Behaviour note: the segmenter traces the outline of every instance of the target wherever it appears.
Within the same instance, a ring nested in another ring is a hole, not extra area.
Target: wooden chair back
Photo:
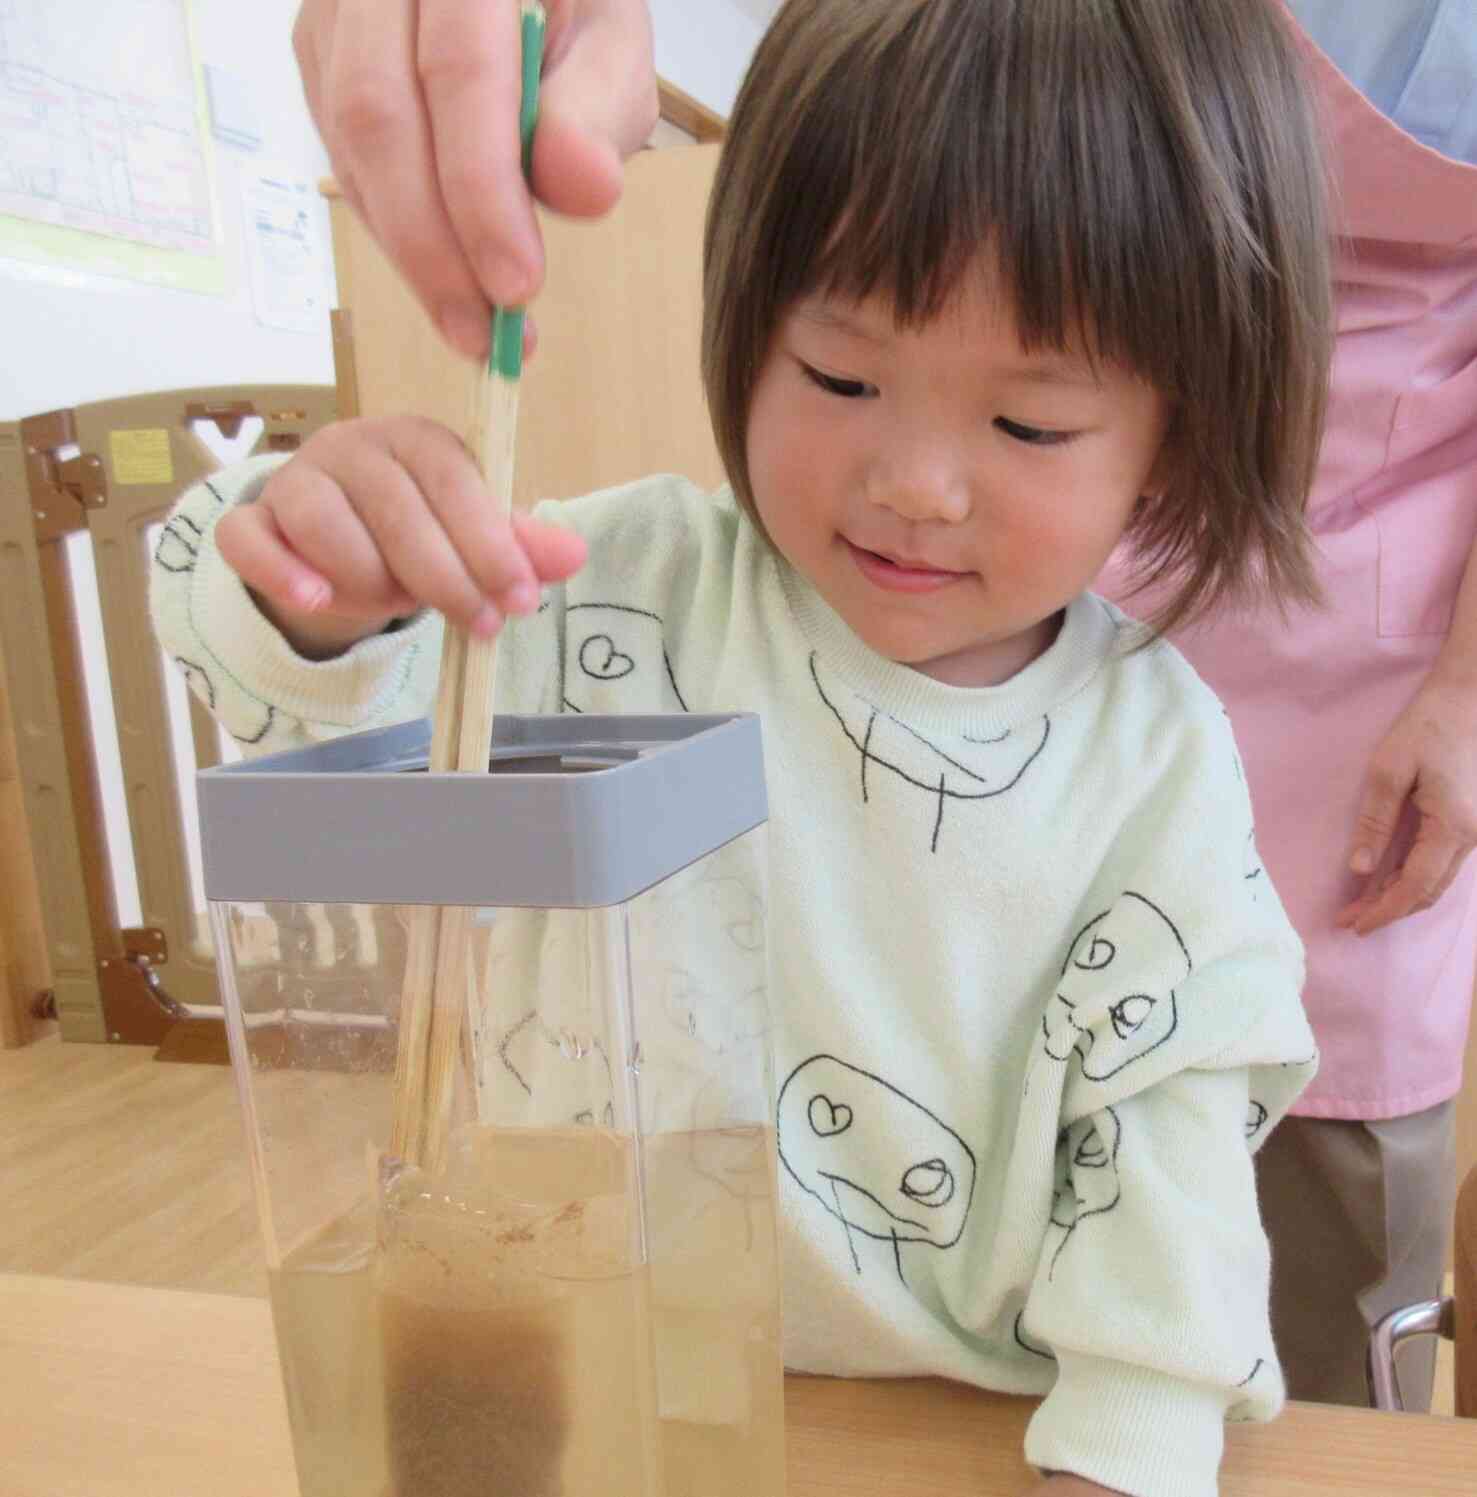
[[[0,882],[4,943],[12,948],[0,1043],[21,1044],[29,1035],[36,984],[50,989],[65,1038],[156,1043],[188,1006],[217,1004],[213,961],[195,910],[172,745],[164,659],[154,637],[148,607],[149,535],[183,487],[209,475],[220,463],[199,432],[204,425],[232,438],[249,419],[262,422],[253,451],[290,450],[334,414],[334,392],[325,386],[246,386],[179,390],[94,403],[0,424]],[[67,551],[68,539],[83,532],[90,538],[133,863],[143,920],[124,929],[118,915],[100,787],[101,753],[88,702],[83,634]],[[192,699],[191,731],[197,762],[207,766],[220,758],[215,723]]]

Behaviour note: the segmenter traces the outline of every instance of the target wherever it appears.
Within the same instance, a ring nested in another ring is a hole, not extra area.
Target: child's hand
[[[466,448],[450,430],[421,418],[400,416],[336,423],[317,432],[266,484],[259,499],[222,517],[215,532],[220,553],[253,592],[262,610],[300,654],[325,659],[425,606],[482,637],[497,633],[506,616],[534,612],[542,583],[562,580],[578,570],[587,554],[581,537],[519,516],[510,524],[493,517],[491,499]]]

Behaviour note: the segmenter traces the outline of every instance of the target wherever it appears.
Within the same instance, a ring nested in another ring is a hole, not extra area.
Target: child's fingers
[[[354,505],[374,541],[386,569],[397,585],[420,604],[434,608],[463,628],[479,634],[496,632],[502,617],[489,596],[470,573],[450,535],[430,505],[417,480],[388,449],[365,443],[343,453],[338,474],[344,492],[354,495]]]
[[[419,423],[396,429],[393,445],[394,455],[412,476],[465,570],[487,600],[504,613],[528,613],[537,603],[537,579],[519,540],[501,515],[466,447],[441,428]]]
[[[249,588],[281,607],[300,613],[315,613],[328,605],[334,592],[328,580],[301,559],[286,541],[269,511],[257,504],[237,508],[220,519],[216,531],[216,542],[222,557]]]
[[[579,535],[519,518],[510,525],[499,517],[474,463],[457,436],[434,423],[406,418],[393,421],[347,423],[321,431],[294,460],[272,476],[258,501],[221,520],[223,553],[245,581],[277,610],[304,615],[326,609],[336,618],[376,621],[429,606],[475,634],[494,634],[507,615],[531,612],[538,606],[540,584],[567,578],[583,564],[587,547]]]
[[[333,611],[347,616],[380,619],[413,611],[419,604],[399,583],[358,509],[331,476],[306,466],[295,474],[284,468],[281,488],[267,490],[259,507],[275,522],[283,541],[305,564],[323,574],[333,587]]]
[[[579,534],[559,526],[545,523],[520,515],[513,518],[513,530],[537,578],[544,583],[562,581],[577,572],[586,562],[588,551],[587,544]]]

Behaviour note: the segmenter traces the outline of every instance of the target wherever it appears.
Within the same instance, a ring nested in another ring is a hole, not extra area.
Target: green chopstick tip
[[[522,165],[525,176],[531,175],[533,139],[538,115],[538,99],[545,34],[545,14],[542,4],[524,3],[521,19],[521,90],[519,120]],[[488,357],[488,373],[515,381],[521,376],[525,313],[521,307],[494,307]]]
[[[488,367],[490,373],[509,380],[517,380],[521,375],[525,316],[523,308],[496,308],[493,315]]]
[[[542,5],[534,4],[525,7],[522,13],[521,44],[522,73],[519,122],[523,169],[526,176],[530,175],[533,139],[537,120],[539,90],[545,35],[545,15]]]

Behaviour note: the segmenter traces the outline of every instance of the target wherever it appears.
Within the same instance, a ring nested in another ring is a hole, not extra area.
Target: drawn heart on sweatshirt
[[[609,635],[593,635],[586,638],[580,648],[579,665],[586,675],[599,680],[617,680],[629,675],[635,668],[635,662],[632,657],[618,650]]]
[[[845,1103],[834,1104],[823,1094],[817,1094],[809,1101],[808,1114],[810,1125],[815,1134],[820,1137],[831,1137],[841,1134],[852,1126],[853,1114],[851,1107]]]

